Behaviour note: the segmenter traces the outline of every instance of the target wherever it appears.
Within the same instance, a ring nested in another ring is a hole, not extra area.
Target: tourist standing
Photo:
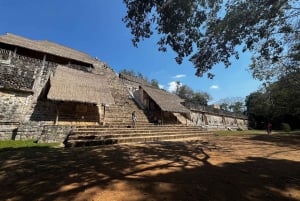
[[[132,113],[132,124],[133,128],[136,127],[136,122],[137,120],[136,113],[134,110]]]

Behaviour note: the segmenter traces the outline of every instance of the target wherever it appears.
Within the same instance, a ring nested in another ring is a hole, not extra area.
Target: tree
[[[229,105],[226,103],[221,103],[220,106],[221,111],[222,110],[229,111],[230,109],[229,110]]]
[[[159,89],[160,88],[159,85],[158,81],[156,79],[152,79],[150,83],[152,87]]]
[[[150,37],[156,32],[160,37],[157,43],[160,51],[166,51],[169,47],[177,53],[176,61],[180,64],[186,56],[190,58],[189,59],[194,65],[196,69],[196,75],[200,76],[208,72],[208,77],[213,79],[214,75],[209,72],[215,64],[222,63],[229,68],[231,57],[239,58],[239,53],[237,49],[242,46],[243,51],[252,51],[254,64],[250,68],[253,72],[253,76],[263,79],[270,79],[275,74],[267,74],[261,77],[258,69],[262,67],[266,69],[261,73],[270,72],[268,68],[278,68],[280,61],[287,58],[291,61],[287,65],[297,69],[300,65],[295,65],[295,62],[299,64],[299,41],[297,37],[299,33],[299,23],[298,18],[300,14],[299,4],[298,0],[230,0],[225,1],[217,0],[123,0],[127,8],[127,13],[123,20],[127,27],[131,29],[131,33],[133,36],[133,43],[137,48],[139,41]],[[263,64],[267,62],[275,65],[258,65],[259,63]],[[286,42],[289,38],[290,43],[288,47]],[[293,51],[285,51],[292,47]],[[296,41],[291,39],[296,37]],[[278,71],[279,74],[284,71]]]
[[[176,89],[175,94],[179,96],[179,97],[183,99],[187,102],[199,105],[203,105],[207,106],[209,100],[211,100],[211,96],[208,93],[204,92],[194,92],[193,89],[186,85],[182,85],[178,80],[176,83]]]
[[[120,73],[134,77],[136,77],[136,75],[135,71],[132,70],[128,70],[124,69],[120,71]]]
[[[273,121],[278,129],[282,123],[289,123],[292,129],[299,128],[300,116],[300,90],[296,87],[299,83],[291,82],[290,83],[290,79],[300,80],[300,71],[295,73],[291,73],[281,78],[277,81],[264,86],[266,87],[259,91],[252,93],[246,98],[246,102],[247,112],[251,121],[256,123],[269,121],[269,120]]]
[[[204,92],[195,92],[192,97],[189,101],[195,104],[207,106],[208,105],[208,101],[212,99],[212,98],[208,93]]]
[[[128,70],[124,69],[120,71],[120,73],[131,76],[131,77],[135,77],[136,78],[144,81],[148,83],[149,83],[148,78],[142,75],[142,73],[138,72],[137,74],[135,71],[131,70]]]
[[[244,104],[243,102],[238,101],[236,102],[232,105],[232,112],[238,113],[242,113],[243,112]]]
[[[194,94],[194,93],[193,89],[186,85],[179,85],[181,84],[177,85],[178,86],[175,93],[181,98],[187,100],[193,99],[192,98]]]
[[[220,109],[227,111],[233,112],[240,113],[244,112],[244,98],[240,97],[230,97],[232,98],[228,98],[222,99],[217,102],[220,106]]]
[[[271,110],[270,107],[270,102],[267,100],[269,100],[266,94],[261,90],[260,91],[254,92],[250,94],[250,95],[246,97],[246,101],[247,113],[249,118],[250,124],[251,127],[258,128],[264,128],[265,121],[269,120],[270,118],[270,114],[269,114]]]

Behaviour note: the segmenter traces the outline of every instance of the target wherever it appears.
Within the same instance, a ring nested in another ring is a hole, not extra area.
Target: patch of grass
[[[0,141],[0,149],[7,148],[13,148],[36,147],[54,147],[59,145],[59,143],[37,143],[32,140],[6,140],[4,141]]]

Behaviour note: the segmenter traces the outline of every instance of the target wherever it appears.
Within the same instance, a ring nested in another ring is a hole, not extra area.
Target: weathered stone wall
[[[236,117],[230,116],[220,116],[216,114],[205,113],[203,112],[192,111],[191,116],[191,120],[188,124],[194,126],[199,126],[212,130],[220,130],[235,129],[233,130],[240,129],[244,129],[242,130],[248,129],[248,120],[243,118]]]
[[[49,126],[44,126],[42,132],[40,136],[39,134],[37,141],[39,142],[50,143],[55,142],[59,142],[63,143],[67,138],[68,136],[72,131],[73,127],[69,126],[61,126],[47,125]]]
[[[33,76],[34,78],[34,71],[30,69],[23,68],[19,68],[13,65],[2,64],[2,66],[0,63],[0,72],[1,86],[5,88],[23,90],[31,90],[34,82]]]
[[[50,75],[54,73],[57,65],[57,63],[47,61],[47,56],[42,59],[35,58],[35,56],[30,57],[30,56],[19,55],[18,52],[14,52],[6,49],[0,48],[0,109],[0,139],[36,139],[42,133],[44,125],[53,124],[55,119],[56,110],[55,103],[52,102],[45,99],[41,100],[38,100],[46,85],[49,79]],[[75,69],[80,68],[79,65],[73,64],[69,66]],[[30,55],[30,50],[25,54]]]
[[[0,140],[9,140],[13,139],[16,134],[17,134],[17,130],[19,126],[19,123],[17,122],[0,122]]]
[[[87,66],[79,62],[69,61],[66,59],[58,59],[57,62],[55,57],[32,52],[28,50],[21,49],[21,54],[17,54],[19,50],[13,51],[0,46],[0,102],[0,139],[31,139],[38,140],[43,132],[43,141],[61,141],[65,136],[64,127],[58,126],[50,127],[55,123],[56,115],[57,103],[47,100],[45,96],[47,88],[46,86],[50,76],[54,74],[58,64],[63,61],[68,67],[79,70],[105,75],[114,94],[118,94],[120,90],[124,91],[115,72],[104,63],[96,59],[93,64],[94,68]],[[101,105],[99,108],[100,115],[103,115],[103,109]],[[57,135],[52,133],[57,131]],[[49,56],[49,62],[47,59]]]
[[[0,91],[0,122],[15,122],[19,123],[23,121],[24,113],[25,115],[24,106],[27,104],[28,98],[31,95],[27,93],[18,92],[6,91]]]

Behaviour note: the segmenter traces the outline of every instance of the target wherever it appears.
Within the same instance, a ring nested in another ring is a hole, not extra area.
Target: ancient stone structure
[[[137,110],[140,122],[150,123],[158,120],[162,123],[177,123],[206,128],[221,129],[242,127],[247,128],[247,117],[217,111],[212,111],[207,109],[187,106],[185,107],[181,104],[182,100],[162,90],[154,89],[139,80],[125,76],[119,76],[109,67],[104,63],[82,52],[48,41],[37,41],[11,34],[0,35],[0,139],[32,139],[50,142],[55,141],[62,142],[75,126],[128,126],[130,122],[130,111]]]
[[[122,81],[137,101],[137,102],[141,102],[145,110],[149,110],[152,114],[157,113],[155,117],[156,119],[160,119],[169,123],[178,122],[190,126],[198,126],[210,130],[226,130],[230,129],[234,130],[238,129],[242,129],[244,130],[248,128],[248,118],[244,115],[226,111],[221,110],[212,106],[208,106],[196,105],[188,103],[184,103],[184,101],[178,97],[163,90],[160,90],[150,87],[149,83],[146,83],[137,78],[133,78],[127,75],[121,75],[120,78],[124,81]]]

